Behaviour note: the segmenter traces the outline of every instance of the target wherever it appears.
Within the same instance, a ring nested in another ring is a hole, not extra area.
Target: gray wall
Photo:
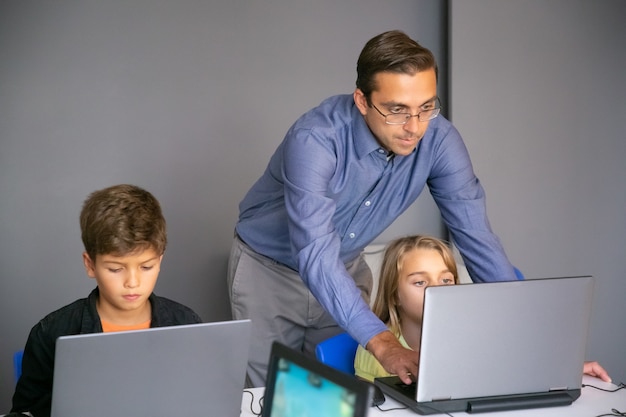
[[[431,47],[442,60],[444,25],[440,0],[380,2],[376,0],[258,1],[165,0],[59,1],[5,0],[0,2],[0,318],[0,413],[8,409],[13,388],[11,354],[22,347],[33,324],[49,312],[87,294],[94,285],[82,268],[78,214],[83,200],[91,191],[117,183],[133,183],[151,190],[162,203],[169,229],[169,244],[156,292],[190,305],[207,321],[230,318],[224,276],[239,201],[261,172],[290,124],[301,114],[331,94],[353,92],[357,54],[369,38],[385,30],[399,28]],[[437,210],[427,194],[378,239],[382,241],[409,232],[443,233]]]
[[[626,381],[626,327],[624,303],[626,292],[626,215],[626,89],[625,76],[626,3],[622,0],[528,0],[522,1],[480,0],[453,0],[450,8],[451,26],[450,69],[451,118],[462,133],[470,151],[476,171],[487,191],[490,222],[502,240],[512,261],[530,278],[591,274],[596,278],[592,323],[587,358],[600,360],[616,382]]]
[[[30,327],[45,314],[88,293],[94,285],[82,270],[78,215],[81,203],[89,192],[118,182],[135,183],[152,191],[161,201],[168,221],[170,241],[156,292],[190,305],[208,321],[229,318],[224,273],[239,200],[265,167],[267,160],[294,119],[329,95],[353,91],[357,55],[366,40],[385,29],[401,28],[433,49],[445,67],[445,26],[442,1],[319,0],[315,2],[284,0],[221,2],[193,0],[57,1],[7,0],[0,2],[0,317],[0,413],[8,409],[13,386],[10,355],[24,344]],[[519,2],[454,0],[452,18],[453,116],[467,142],[477,171],[487,190],[491,222],[514,262],[530,277],[593,273],[598,279],[589,355],[604,362],[617,380],[625,380],[623,311],[625,233],[626,142],[623,39],[624,3],[620,0],[594,2],[562,0]],[[381,242],[405,233],[442,233],[438,214],[427,194],[377,240]],[[583,45],[583,61],[576,56],[578,43]],[[439,84],[445,97],[445,70]]]

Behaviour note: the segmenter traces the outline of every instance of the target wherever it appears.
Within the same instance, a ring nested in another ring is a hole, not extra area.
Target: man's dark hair
[[[376,89],[375,76],[381,72],[403,73],[410,75],[433,68],[438,75],[437,63],[432,52],[415,41],[398,29],[380,34],[368,41],[361,52],[357,62],[357,74],[356,87],[362,91],[368,102],[371,106],[370,98],[372,92]]]

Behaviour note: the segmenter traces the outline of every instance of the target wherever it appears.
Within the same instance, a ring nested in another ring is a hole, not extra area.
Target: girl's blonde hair
[[[414,249],[428,249],[437,251],[442,257],[447,268],[454,276],[455,283],[458,283],[458,276],[456,262],[452,253],[448,245],[442,240],[433,237],[418,235],[414,235],[397,239],[389,243],[385,250],[381,268],[377,294],[373,307],[374,312],[390,329],[397,337],[400,333],[400,320],[397,303],[398,282],[401,268],[406,254]]]

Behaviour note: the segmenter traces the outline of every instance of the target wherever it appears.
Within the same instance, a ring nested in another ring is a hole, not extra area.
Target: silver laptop
[[[249,347],[250,320],[241,320],[155,328],[134,331],[90,334],[60,337],[56,344],[51,417],[171,416],[184,414],[191,415],[239,416]]]
[[[434,287],[427,288],[425,295],[419,371],[416,384],[405,385],[396,377],[376,378],[375,383],[387,395],[405,404],[420,414],[433,414],[458,411],[479,412],[569,405],[579,397],[581,386],[593,292],[593,279],[589,276]]]
[[[266,384],[262,417],[305,416],[344,417],[365,417],[371,404],[374,386],[353,376],[334,369],[316,360],[277,342],[273,343],[270,356]]]

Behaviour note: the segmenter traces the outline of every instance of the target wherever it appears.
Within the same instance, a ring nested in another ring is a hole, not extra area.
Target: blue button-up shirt
[[[240,204],[240,215],[236,230],[240,237],[254,250],[297,271],[320,304],[363,346],[375,335],[387,329],[362,299],[358,289],[344,267],[345,263],[352,260],[414,202],[427,184],[474,281],[515,280],[515,275],[498,239],[492,232],[486,215],[484,191],[474,173],[467,150],[458,131],[442,115],[432,120],[424,136],[410,155],[389,157],[372,134],[355,105],[351,94],[330,97],[296,121],[272,157],[263,175],[253,186]]]

